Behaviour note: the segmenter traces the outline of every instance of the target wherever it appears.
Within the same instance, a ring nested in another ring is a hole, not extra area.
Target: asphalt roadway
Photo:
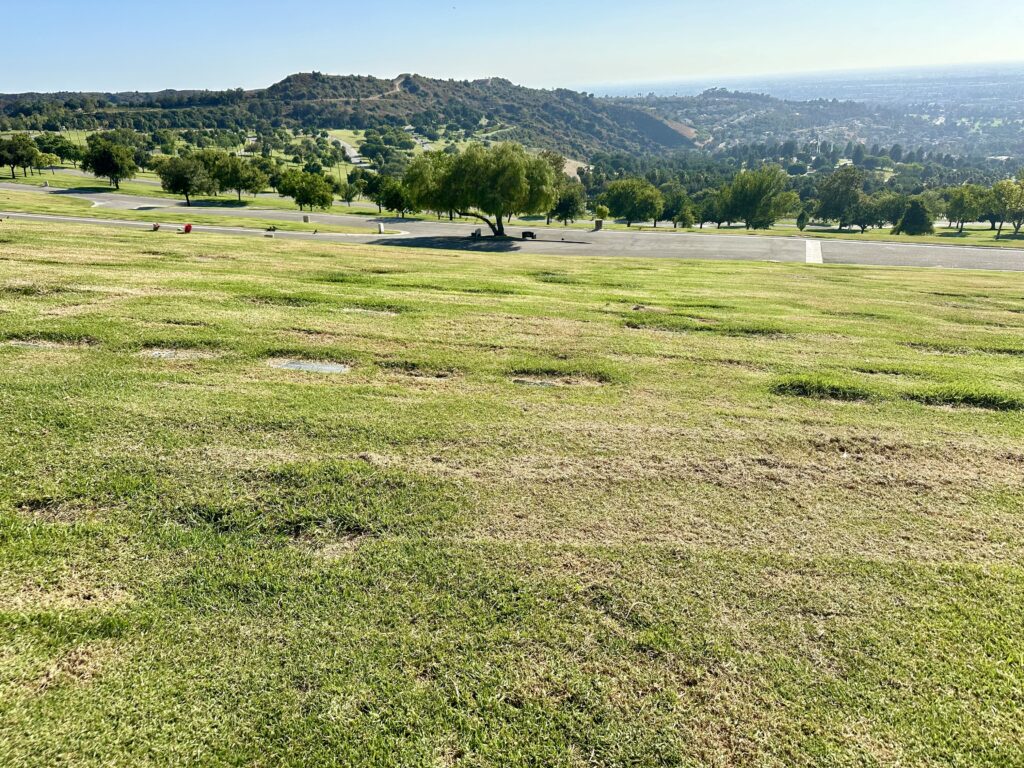
[[[829,239],[817,239],[693,232],[664,232],[607,230],[598,232],[547,226],[530,227],[538,239],[527,241],[469,237],[478,226],[443,222],[344,214],[344,206],[336,206],[335,212],[311,214],[311,222],[374,229],[380,224],[399,235],[354,235],[275,232],[276,238],[502,253],[524,252],[557,256],[568,255],[793,262],[879,266],[1024,271],[1024,249],[994,248]],[[148,198],[94,190],[69,190],[0,183],[0,189],[75,197],[110,210],[152,211],[152,222],[160,222],[160,209],[175,209],[179,214],[185,203],[163,198]],[[296,222],[303,218],[300,212],[250,208],[203,206],[193,207],[197,214]],[[152,224],[135,221],[55,215],[11,213],[0,211],[0,218],[25,219],[149,229]],[[268,233],[255,229],[195,225],[193,233],[221,233],[264,237]],[[523,228],[509,229],[510,236],[518,237]]]

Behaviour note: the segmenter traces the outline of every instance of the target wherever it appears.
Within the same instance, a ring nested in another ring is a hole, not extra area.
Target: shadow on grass
[[[56,189],[52,188],[52,194],[61,195],[74,195],[97,194],[115,194],[120,191],[110,186],[91,186],[87,187],[79,187],[63,189]]]
[[[192,199],[190,208],[205,208],[209,207],[224,208],[235,208],[235,209],[252,207],[251,202],[247,200],[239,201],[236,199]]]
[[[398,238],[387,238],[371,241],[370,245],[377,245],[446,250],[457,250],[477,252],[515,252],[521,250],[522,241],[509,238],[478,238],[447,236],[430,236],[428,237]]]
[[[972,235],[976,236],[980,234],[990,235],[993,242],[1012,241],[1024,241],[1024,234],[1019,234],[1015,235],[1011,232],[1005,232],[997,238],[995,230],[968,230],[963,232],[959,232],[954,230],[950,231],[935,232],[935,236],[945,239],[970,239]]]

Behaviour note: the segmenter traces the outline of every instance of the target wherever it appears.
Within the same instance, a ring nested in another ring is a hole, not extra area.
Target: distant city
[[[777,98],[798,101],[818,99],[834,99],[880,104],[936,103],[979,104],[992,103],[1018,97],[1024,92],[1024,62],[1000,64],[968,65],[944,68],[919,68],[833,72],[809,74],[707,78],[641,83],[624,83],[585,86],[585,90],[603,96],[631,97],[652,95],[659,96],[692,96],[713,88],[769,94]]]

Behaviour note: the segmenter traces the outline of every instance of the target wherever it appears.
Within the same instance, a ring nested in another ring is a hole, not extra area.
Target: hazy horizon
[[[718,77],[704,76],[638,81],[530,86],[524,83],[515,83],[523,86],[550,89],[568,88],[601,97],[682,96],[698,94],[710,88],[717,88],[764,93],[782,98],[840,98],[842,87],[875,81],[889,85],[926,81],[948,76],[963,80],[983,76],[1024,77],[1024,61],[976,63],[848,70],[808,71],[750,74]],[[242,87],[238,85],[221,88],[204,88],[187,85],[174,85],[156,88],[100,89],[0,90],[6,94],[70,92],[113,93],[208,90],[214,91]],[[450,78],[417,71],[389,73],[343,72],[324,72],[336,76],[366,76],[390,79],[403,74],[412,74],[444,80],[483,79],[490,77],[510,78],[500,72],[475,78]],[[267,87],[292,75],[319,70],[305,69],[283,73],[265,83],[245,88],[249,90]]]

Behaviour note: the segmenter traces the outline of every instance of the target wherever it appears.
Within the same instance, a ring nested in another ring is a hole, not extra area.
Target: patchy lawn
[[[689,261],[561,258],[433,252],[4,222],[0,240],[0,750],[7,766],[67,765],[1014,765],[1024,763],[1024,411],[1024,293],[1018,276],[998,273]]]

